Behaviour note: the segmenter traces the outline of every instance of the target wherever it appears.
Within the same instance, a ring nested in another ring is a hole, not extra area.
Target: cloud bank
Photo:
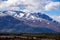
[[[46,11],[47,10],[60,10],[60,2],[52,2],[48,4],[45,6]]]
[[[46,11],[51,10],[55,10],[60,9],[60,2],[54,2],[50,0],[4,0],[6,1],[0,0],[0,11],[3,10],[9,10],[18,11],[31,12],[42,12],[48,10]]]
[[[20,10],[28,12],[40,12],[44,10],[44,6],[51,1],[49,0],[9,0],[7,1],[0,1],[0,10],[13,10],[20,11]]]

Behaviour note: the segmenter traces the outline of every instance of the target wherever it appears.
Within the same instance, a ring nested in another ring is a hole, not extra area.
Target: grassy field
[[[0,40],[60,40],[60,34],[54,34],[48,33],[36,34],[27,33],[23,33],[21,34],[0,34]]]

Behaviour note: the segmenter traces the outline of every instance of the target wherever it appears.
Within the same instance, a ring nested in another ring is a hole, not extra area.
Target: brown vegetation
[[[0,35],[0,40],[60,40],[60,34],[55,35],[57,34],[28,34],[24,33],[26,34],[14,35]]]

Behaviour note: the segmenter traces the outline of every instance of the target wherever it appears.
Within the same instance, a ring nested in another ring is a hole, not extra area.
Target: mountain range
[[[60,31],[60,23],[48,16],[48,15],[40,13],[41,12],[35,13],[28,13],[20,11],[0,11],[0,15],[1,13],[6,14],[8,14],[4,16],[0,16],[0,32],[10,32],[23,33],[59,33]]]

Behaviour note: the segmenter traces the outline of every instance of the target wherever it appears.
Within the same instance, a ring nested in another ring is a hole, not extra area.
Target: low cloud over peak
[[[4,1],[0,1],[1,2],[0,5],[0,10],[17,10],[17,11],[21,10],[31,12],[40,12],[44,10],[44,6],[49,2],[51,1],[49,0],[37,0],[39,1],[35,0],[10,0],[3,2]]]

